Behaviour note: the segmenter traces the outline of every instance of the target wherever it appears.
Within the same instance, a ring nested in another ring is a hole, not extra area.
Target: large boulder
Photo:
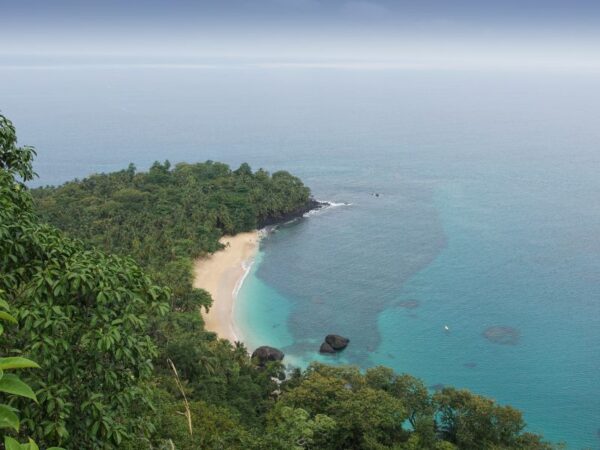
[[[319,352],[322,353],[326,353],[331,354],[335,353],[335,351],[332,346],[327,343],[328,342],[323,342],[320,347]]]
[[[259,365],[263,366],[267,364],[267,362],[277,361],[281,361],[284,357],[284,353],[278,349],[268,346],[261,346],[256,349],[252,354],[252,358],[258,361]]]
[[[336,351],[344,350],[350,341],[349,339],[339,335],[331,334],[327,335],[324,342],[328,344]]]

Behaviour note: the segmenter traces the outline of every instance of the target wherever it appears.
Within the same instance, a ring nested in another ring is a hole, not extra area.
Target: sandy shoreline
[[[230,236],[225,236],[219,241],[227,247],[205,258],[198,259],[194,263],[194,287],[206,289],[213,297],[213,305],[208,313],[203,313],[206,329],[216,333],[221,338],[229,339],[232,343],[239,340],[235,330],[233,313],[236,293],[247,272],[247,271],[258,250],[260,238],[258,230]]]

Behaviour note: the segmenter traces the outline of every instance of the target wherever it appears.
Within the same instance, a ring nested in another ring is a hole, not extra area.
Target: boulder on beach
[[[347,346],[350,341],[349,339],[339,335],[331,334],[327,335],[325,339],[325,343],[329,344],[333,349],[337,351],[342,350]]]
[[[252,359],[256,359],[258,361],[259,365],[264,366],[267,362],[280,361],[284,358],[284,353],[278,349],[268,346],[261,346],[256,349],[252,354]]]
[[[323,342],[320,347],[319,352],[322,353],[326,353],[331,354],[335,353],[335,351],[333,347],[329,344],[327,342]]]

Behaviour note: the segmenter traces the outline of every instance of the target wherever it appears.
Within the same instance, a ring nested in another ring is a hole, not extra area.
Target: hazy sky
[[[480,66],[506,64],[587,67],[600,67],[600,0],[219,0],[206,1],[198,0],[0,0],[0,56],[31,55],[120,55],[133,58],[169,58],[182,61],[197,58],[261,58],[272,63],[293,62],[306,64],[328,62],[368,61],[382,65],[393,64],[408,66],[456,64],[468,65],[475,62]]]

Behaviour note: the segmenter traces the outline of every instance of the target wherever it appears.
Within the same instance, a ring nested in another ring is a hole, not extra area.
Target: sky
[[[0,63],[20,63],[31,59],[84,57],[98,62],[110,58],[136,63],[157,61],[186,64],[220,60],[253,60],[273,66],[284,64],[317,65],[369,65],[373,68],[390,66],[407,67],[445,66],[450,67],[538,66],[549,67],[600,68],[600,0],[241,0],[51,0],[0,0]]]

